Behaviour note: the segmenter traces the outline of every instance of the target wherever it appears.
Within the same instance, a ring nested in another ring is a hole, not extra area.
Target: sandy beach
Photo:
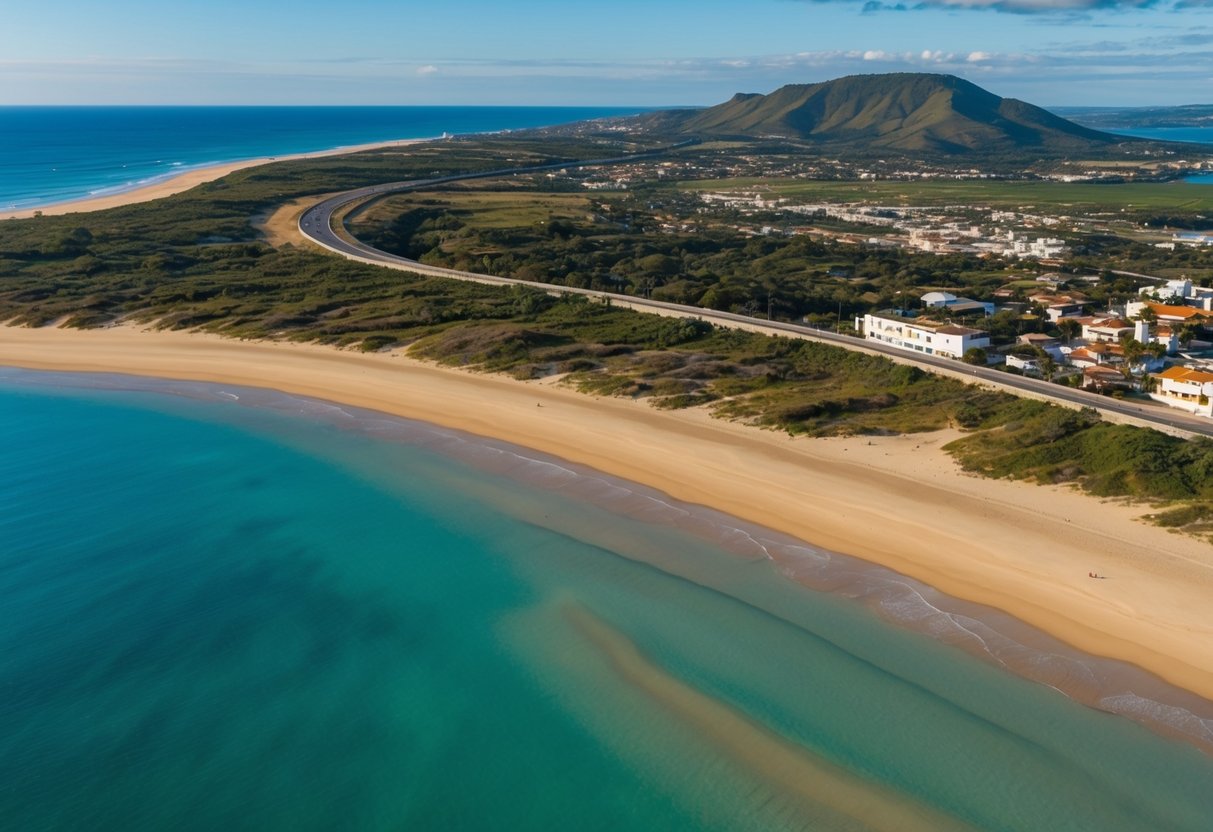
[[[405,146],[428,140],[422,138],[362,144],[313,152],[257,158],[194,168],[175,176],[116,193],[57,203],[47,206],[0,212],[0,219],[27,219],[36,215],[53,216],[101,210],[150,201],[177,194],[240,170],[272,162],[333,156],[389,147]]]
[[[551,383],[535,383],[438,367],[393,353],[362,354],[309,345],[231,340],[208,334],[146,331],[129,325],[100,330],[0,328],[0,364],[33,369],[110,372],[271,388],[410,417],[538,449],[795,536],[810,543],[876,562],[928,583],[950,595],[999,608],[1088,653],[1129,661],[1208,699],[1213,699],[1213,546],[1135,520],[1148,508],[1100,501],[1070,489],[982,479],[963,474],[939,447],[955,435],[949,432],[896,438],[800,439],[709,418],[707,413],[655,411],[642,401],[590,397]]]

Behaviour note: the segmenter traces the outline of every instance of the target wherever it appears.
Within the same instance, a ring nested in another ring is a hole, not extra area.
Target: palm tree
[[[1181,344],[1186,345],[1200,333],[1200,326],[1194,323],[1185,323],[1180,328],[1178,334],[1178,339]]]
[[[1122,340],[1122,344],[1125,360],[1122,371],[1128,379],[1132,377],[1132,369],[1147,352],[1147,346],[1133,338],[1129,337]]]
[[[1149,306],[1143,306],[1141,310],[1135,315],[1135,319],[1149,322],[1153,322],[1157,321],[1157,314],[1153,308]]]

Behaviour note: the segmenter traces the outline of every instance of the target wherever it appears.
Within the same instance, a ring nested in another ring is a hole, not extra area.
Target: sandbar
[[[417,361],[399,352],[365,353],[288,342],[235,340],[207,333],[156,330],[127,325],[94,330],[0,327],[0,365],[42,370],[117,373],[268,388],[413,418],[528,447],[658,489],[682,501],[708,506],[820,546],[875,562],[922,581],[950,595],[1000,609],[1087,653],[1127,661],[1213,701],[1213,545],[1140,522],[1149,507],[1095,499],[1074,489],[979,478],[964,473],[940,448],[955,432],[900,437],[804,439],[715,419],[702,410],[658,411],[641,400],[592,397],[551,382],[527,382]]]

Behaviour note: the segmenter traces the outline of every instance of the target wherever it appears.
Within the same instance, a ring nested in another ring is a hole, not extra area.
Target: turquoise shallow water
[[[1116,716],[1097,712],[929,638],[891,626],[854,599],[806,590],[748,548],[750,532],[703,528],[716,520],[555,463],[436,429],[255,391],[177,384],[149,393],[147,383],[0,371],[0,790],[0,824],[6,829],[156,830],[620,829],[776,829],[1207,830],[1213,813],[1213,757]]]

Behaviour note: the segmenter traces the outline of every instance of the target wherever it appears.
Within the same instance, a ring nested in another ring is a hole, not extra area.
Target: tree
[[[1019,334],[1021,319],[1019,314],[1010,310],[1000,310],[985,320],[984,326],[994,338],[1012,339]]]
[[[661,254],[652,254],[638,260],[637,267],[644,273],[660,276],[674,276],[679,274],[681,263],[672,257]]]
[[[1082,326],[1078,321],[1072,318],[1062,317],[1057,322],[1057,326],[1067,344],[1071,343],[1074,338],[1081,334]]]
[[[1057,368],[1057,364],[1050,354],[1045,353],[1044,357],[1039,362],[1042,375],[1045,380],[1051,382],[1056,374]]]
[[[1155,322],[1157,319],[1157,314],[1153,308],[1147,305],[1142,307],[1135,317],[1138,320],[1150,322]]]
[[[1138,364],[1147,351],[1146,346],[1132,337],[1127,337],[1122,340],[1122,347],[1124,352],[1125,362],[1121,371],[1128,377],[1132,377],[1132,373],[1133,367]]]
[[[1033,350],[1043,378],[1047,381],[1052,381],[1057,369],[1056,363],[1052,355],[1042,348],[1034,345]]]
[[[965,363],[978,366],[985,366],[988,362],[988,357],[985,350],[979,347],[970,347],[964,354],[962,359]]]

